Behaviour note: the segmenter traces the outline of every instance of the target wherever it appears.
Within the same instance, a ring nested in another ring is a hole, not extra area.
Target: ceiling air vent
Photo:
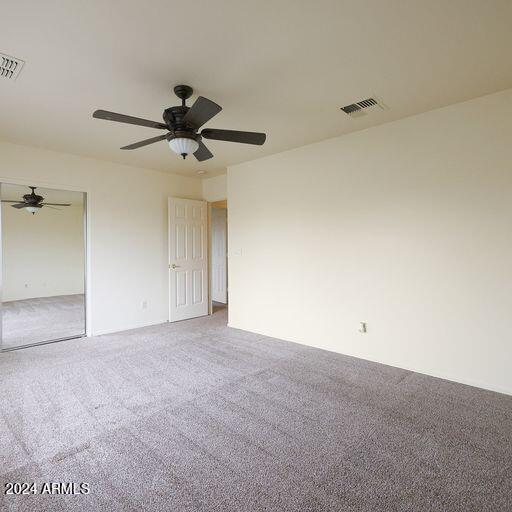
[[[12,80],[16,79],[20,72],[24,64],[24,61],[0,53],[0,77]]]
[[[384,105],[374,98],[369,98],[340,108],[347,114],[352,117],[360,117],[364,116],[373,108],[378,107],[384,111]]]

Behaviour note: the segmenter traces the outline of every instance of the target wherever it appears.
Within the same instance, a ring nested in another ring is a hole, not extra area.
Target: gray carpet
[[[15,301],[4,302],[2,306],[3,348],[7,348],[83,334],[85,330],[85,321],[84,298],[83,294],[35,298]]]
[[[22,482],[87,482],[91,486],[89,495],[64,496],[58,495],[1,496],[2,510],[51,511],[158,511],[181,512],[338,511],[379,512],[393,511],[496,512],[512,510],[512,397],[489,392],[361,360],[228,328],[225,309],[210,317],[88,339],[76,340],[0,354],[0,480]]]

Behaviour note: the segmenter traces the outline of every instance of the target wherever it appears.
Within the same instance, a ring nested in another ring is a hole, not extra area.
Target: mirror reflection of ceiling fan
[[[30,213],[34,214],[40,209],[44,207],[50,208],[58,210],[58,208],[53,208],[56,206],[65,206],[63,207],[71,206],[71,204],[57,203],[48,203],[44,202],[44,197],[39,195],[35,193],[36,187],[30,186],[31,192],[32,193],[23,195],[22,200],[1,200],[1,202],[6,203],[15,203],[10,206],[17,209],[25,209]]]

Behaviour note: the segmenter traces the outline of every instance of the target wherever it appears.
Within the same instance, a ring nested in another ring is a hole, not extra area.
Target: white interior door
[[[173,322],[208,315],[208,269],[207,246],[207,209],[206,202],[202,201],[174,198],[169,198],[169,258],[170,308],[169,321]]]
[[[211,220],[212,236],[212,300],[218,302],[227,304],[227,210],[223,209],[213,208]]]

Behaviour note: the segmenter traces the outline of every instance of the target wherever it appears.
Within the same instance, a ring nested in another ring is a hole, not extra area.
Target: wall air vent
[[[11,80],[15,80],[19,74],[24,64],[22,60],[0,53],[0,77],[5,78]]]
[[[341,107],[341,110],[351,117],[360,117],[364,116],[373,108],[377,107],[384,110],[384,106],[381,102],[374,98],[369,98],[352,104]]]

